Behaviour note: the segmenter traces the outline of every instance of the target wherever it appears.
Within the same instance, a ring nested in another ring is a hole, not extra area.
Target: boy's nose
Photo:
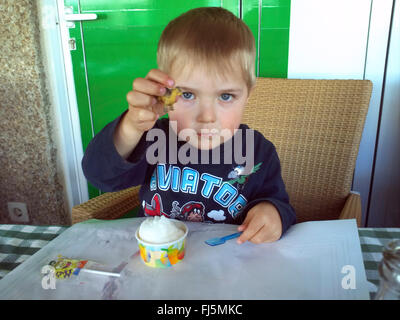
[[[197,117],[197,121],[199,122],[208,123],[212,123],[216,121],[216,115],[215,108],[213,105],[209,104],[203,104],[205,105],[200,105],[199,111]]]

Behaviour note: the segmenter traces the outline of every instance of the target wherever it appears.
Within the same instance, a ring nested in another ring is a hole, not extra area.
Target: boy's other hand
[[[146,76],[145,78],[136,78],[133,82],[133,90],[128,92],[127,99],[129,106],[129,110],[125,117],[129,119],[129,123],[137,130],[143,132],[152,128],[157,120],[163,113],[164,107],[162,103],[157,100],[157,96],[163,96],[166,91],[166,87],[170,88],[174,88],[174,81],[165,73],[158,69],[152,69]]]
[[[272,203],[266,201],[262,201],[249,210],[243,223],[238,227],[238,231],[244,231],[237,240],[238,244],[248,241],[257,244],[268,242],[273,242],[279,239],[282,233],[282,222],[278,211]]]

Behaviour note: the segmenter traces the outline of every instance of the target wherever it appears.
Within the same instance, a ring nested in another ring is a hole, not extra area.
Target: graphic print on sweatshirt
[[[147,199],[151,196],[151,200],[142,200],[142,205],[145,216],[159,216],[163,215],[167,217],[182,220],[201,222],[224,222],[229,223],[238,218],[245,207],[248,201],[242,192],[249,179],[250,175],[258,171],[262,163],[261,162],[254,166],[249,174],[243,174],[243,167],[239,165],[234,166],[225,176],[225,179],[207,172],[200,172],[193,168],[162,164],[157,164],[151,177],[149,191],[145,193]]]

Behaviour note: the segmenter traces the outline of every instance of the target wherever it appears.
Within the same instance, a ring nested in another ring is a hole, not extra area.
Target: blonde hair
[[[192,66],[199,65],[204,66],[210,72],[214,74],[221,71],[223,75],[228,71],[238,66],[240,67],[245,81],[249,90],[255,83],[255,42],[254,37],[248,26],[244,22],[229,11],[225,9],[217,7],[204,7],[193,9],[179,16],[170,22],[163,31],[158,44],[157,61],[159,69],[168,74],[173,66],[177,68],[182,68],[188,65]]]

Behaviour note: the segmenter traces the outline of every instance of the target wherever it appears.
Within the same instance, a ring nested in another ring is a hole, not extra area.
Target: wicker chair
[[[323,80],[258,78],[255,88],[249,99],[242,122],[259,131],[276,146],[281,161],[282,173],[291,202],[296,211],[298,222],[313,220],[319,220],[355,218],[361,227],[361,200],[360,195],[351,191],[351,187],[354,169],[363,127],[367,112],[373,84],[367,80]],[[90,218],[105,219],[114,219],[122,216],[140,203],[138,195],[139,187],[134,187],[118,192],[106,193],[72,208],[72,222],[76,223]]]

